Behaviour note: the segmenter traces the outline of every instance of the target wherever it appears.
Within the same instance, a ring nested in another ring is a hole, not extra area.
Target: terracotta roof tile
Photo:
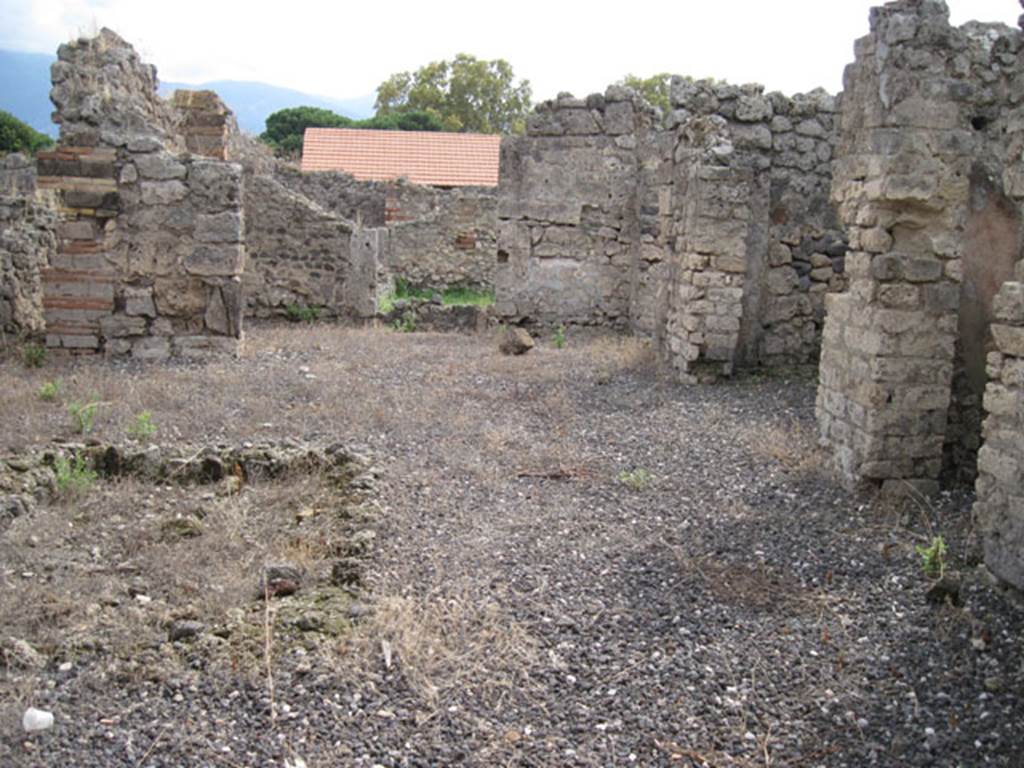
[[[306,128],[301,166],[303,171],[345,171],[359,180],[388,180],[404,177],[416,184],[442,186],[496,186],[498,182],[500,136],[462,133],[397,131],[335,128]]]

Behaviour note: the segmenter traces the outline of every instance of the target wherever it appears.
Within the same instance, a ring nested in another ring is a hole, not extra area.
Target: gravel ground
[[[96,436],[112,440],[115,417],[150,403],[163,439],[211,439],[339,439],[372,451],[380,474],[373,494],[375,541],[345,636],[309,646],[282,639],[272,652],[273,695],[258,660],[240,669],[211,657],[207,644],[162,641],[152,650],[169,663],[154,671],[127,664],[114,648],[96,648],[69,667],[54,655],[40,672],[0,668],[0,695],[8,698],[0,731],[0,765],[21,766],[626,766],[1019,766],[1024,736],[1024,608],[989,583],[976,565],[966,492],[900,507],[850,496],[830,480],[813,435],[814,381],[803,371],[709,387],[682,387],[661,378],[638,341],[571,334],[564,350],[544,343],[521,359],[500,356],[493,337],[271,327],[255,328],[241,362],[121,369],[99,362],[55,363],[42,372],[26,372],[8,360],[0,377],[19,406],[0,417],[10,455],[60,435],[61,419],[30,397],[45,379],[61,374],[69,389],[94,390],[113,406]],[[949,567],[963,574],[959,605],[930,603],[915,547],[941,532],[949,544]],[[20,712],[29,704],[55,712],[55,728],[29,737],[20,730]],[[7,600],[16,600],[20,581],[5,569],[1,586]],[[1,632],[34,642],[33,626],[7,626]]]

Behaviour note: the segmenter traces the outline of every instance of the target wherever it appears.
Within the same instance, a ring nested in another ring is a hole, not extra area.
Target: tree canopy
[[[420,110],[437,118],[445,130],[484,133],[521,133],[525,127],[525,119],[531,104],[531,90],[528,80],[516,81],[511,64],[501,59],[486,61],[461,52],[451,61],[437,61],[424,65],[414,72],[400,72],[391,76],[378,87],[375,108],[378,117]]]
[[[267,117],[265,130],[259,138],[271,146],[279,156],[292,156],[301,154],[305,129],[309,127],[340,128],[360,128],[386,130],[434,131],[443,130],[440,121],[424,111],[413,111],[389,115],[379,115],[363,120],[353,120],[326,109],[306,106],[278,110]]]
[[[670,84],[672,76],[670,73],[660,73],[644,78],[628,73],[618,84],[631,87],[647,100],[652,105],[658,107],[662,110],[663,115],[667,115],[671,109],[670,100]]]
[[[42,149],[52,146],[54,142],[52,138],[34,129],[8,112],[0,110],[0,152],[23,152],[34,153]]]

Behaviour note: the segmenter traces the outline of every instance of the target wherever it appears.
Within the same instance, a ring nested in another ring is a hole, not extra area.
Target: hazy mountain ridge
[[[160,94],[166,97],[176,89],[215,90],[234,112],[243,131],[259,135],[264,129],[266,116],[274,112],[288,107],[311,106],[328,109],[351,118],[359,119],[372,116],[375,94],[344,100],[331,99],[260,82],[223,80],[197,84],[160,82]],[[30,53],[0,49],[0,109],[9,112],[38,130],[55,137],[59,128],[50,121],[53,106],[49,100],[50,80],[50,65],[56,58],[51,54]]]

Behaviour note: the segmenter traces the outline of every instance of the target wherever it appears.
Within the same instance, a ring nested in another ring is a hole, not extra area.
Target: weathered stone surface
[[[185,271],[191,275],[208,276],[231,276],[241,274],[244,254],[243,249],[238,245],[223,245],[201,244],[196,246],[186,258],[184,264]]]
[[[505,355],[522,355],[534,348],[535,342],[529,333],[524,329],[516,327],[509,327],[504,331],[499,346],[500,352]]]
[[[21,196],[0,196],[0,330],[13,336],[40,334],[45,328],[43,299],[44,295],[43,269],[50,263],[57,250],[56,226],[57,220],[56,212],[48,206]],[[19,187],[12,182],[11,188]]]

